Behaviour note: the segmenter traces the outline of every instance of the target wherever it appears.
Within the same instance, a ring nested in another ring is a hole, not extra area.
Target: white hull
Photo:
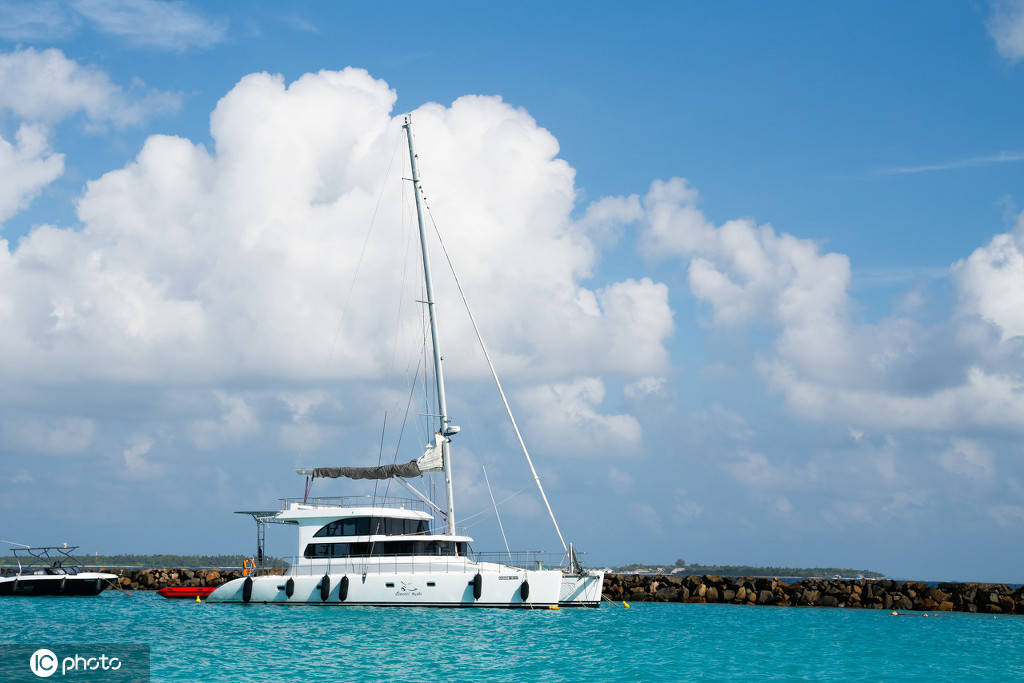
[[[258,576],[233,580],[221,586],[208,597],[208,602],[242,602],[276,604],[307,604],[341,606],[386,606],[547,608],[558,605],[562,584],[562,572],[553,570],[525,570],[502,566],[500,570],[482,565],[474,568],[467,563],[467,571],[448,572],[431,570],[388,573],[353,573],[331,572],[313,575]],[[474,597],[474,579],[478,573],[480,577],[480,597]],[[245,601],[246,581],[252,581],[249,599]],[[326,575],[329,588],[323,596],[321,589]],[[522,597],[524,581],[529,585],[526,599]],[[343,595],[343,580],[347,576],[348,583]],[[288,595],[288,581],[292,581],[292,592]]]
[[[419,502],[392,500],[390,507],[368,507],[347,505],[332,498],[286,502],[285,510],[272,515],[278,522],[298,525],[299,552],[284,575],[262,574],[230,581],[209,594],[208,601],[234,603],[456,607],[510,607],[543,608],[563,606],[599,607],[602,597],[603,572],[568,573],[562,569],[544,569],[538,553],[523,553],[492,561],[479,554],[462,554],[472,539],[467,536],[423,533],[430,514],[407,507]],[[404,554],[412,550],[434,550],[434,554]],[[392,548],[399,554],[382,554]],[[366,534],[371,528],[379,533]]]
[[[581,576],[574,574],[563,574],[559,596],[559,605],[566,606],[599,607],[601,602],[604,574],[603,570],[585,573]]]
[[[547,608],[557,605],[563,607],[600,607],[603,572],[596,572],[580,576],[553,570],[528,571],[507,568],[499,572],[481,571],[481,596],[474,599],[473,574],[427,572],[384,574],[359,574],[327,573],[329,588],[326,599],[321,598],[322,575],[253,576],[249,601],[244,600],[245,579],[236,579],[221,586],[208,597],[211,602],[283,604],[307,604],[345,606],[494,607]],[[530,585],[527,599],[522,599],[521,586],[525,580]],[[342,601],[342,580],[348,576],[347,591]],[[293,581],[291,597],[287,594],[288,580]]]
[[[88,572],[66,572],[58,573],[51,570],[48,572],[41,571],[13,576],[0,577],[0,596],[24,596],[41,595],[74,596],[97,595],[119,579],[116,575],[106,573]]]

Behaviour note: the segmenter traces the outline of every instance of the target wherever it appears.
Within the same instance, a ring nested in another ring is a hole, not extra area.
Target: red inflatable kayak
[[[163,597],[174,599],[194,599],[197,597],[204,599],[217,588],[214,587],[165,587],[156,592]]]

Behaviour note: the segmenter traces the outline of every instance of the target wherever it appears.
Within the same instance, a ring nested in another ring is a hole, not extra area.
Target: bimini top
[[[443,471],[443,445],[445,437],[437,433],[432,444],[428,445],[423,456],[403,464],[394,464],[366,467],[306,467],[296,468],[296,473],[314,478],[340,478],[384,480],[394,477],[409,478],[418,477],[425,473]]]

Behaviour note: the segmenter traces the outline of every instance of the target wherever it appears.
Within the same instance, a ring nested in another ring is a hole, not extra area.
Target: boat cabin
[[[388,507],[335,505],[318,502],[290,502],[277,515],[277,521],[298,525],[298,553],[300,560],[409,556],[446,557],[465,557],[472,539],[468,537],[431,533],[432,515],[426,511],[409,507],[391,507],[387,500]],[[410,503],[415,506],[418,501],[404,501]]]

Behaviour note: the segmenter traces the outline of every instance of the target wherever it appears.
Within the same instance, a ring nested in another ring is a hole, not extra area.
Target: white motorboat
[[[207,598],[211,602],[342,605],[553,608],[561,606],[600,606],[604,571],[583,570],[571,544],[566,544],[510,408],[493,365],[467,303],[467,311],[540,495],[553,522],[564,552],[549,566],[539,554],[526,553],[475,554],[470,547],[473,539],[457,530],[455,522],[450,443],[461,428],[451,423],[448,412],[418,173],[409,118],[403,125],[408,146],[417,217],[432,345],[438,428],[423,456],[407,463],[367,467],[299,467],[296,472],[306,477],[306,495],[300,499],[285,499],[279,511],[249,511],[258,524],[257,566],[262,563],[263,524],[274,523],[298,525],[298,553],[284,576],[258,572],[223,584]],[[309,498],[309,488],[313,479],[339,478],[397,481],[413,492],[417,499],[398,499],[389,497],[343,498]],[[444,472],[444,509],[406,481],[431,472]]]
[[[13,547],[12,552],[18,563],[17,573],[0,577],[0,596],[88,596],[97,595],[119,578],[114,574],[85,571],[71,555],[79,546],[27,546]]]

